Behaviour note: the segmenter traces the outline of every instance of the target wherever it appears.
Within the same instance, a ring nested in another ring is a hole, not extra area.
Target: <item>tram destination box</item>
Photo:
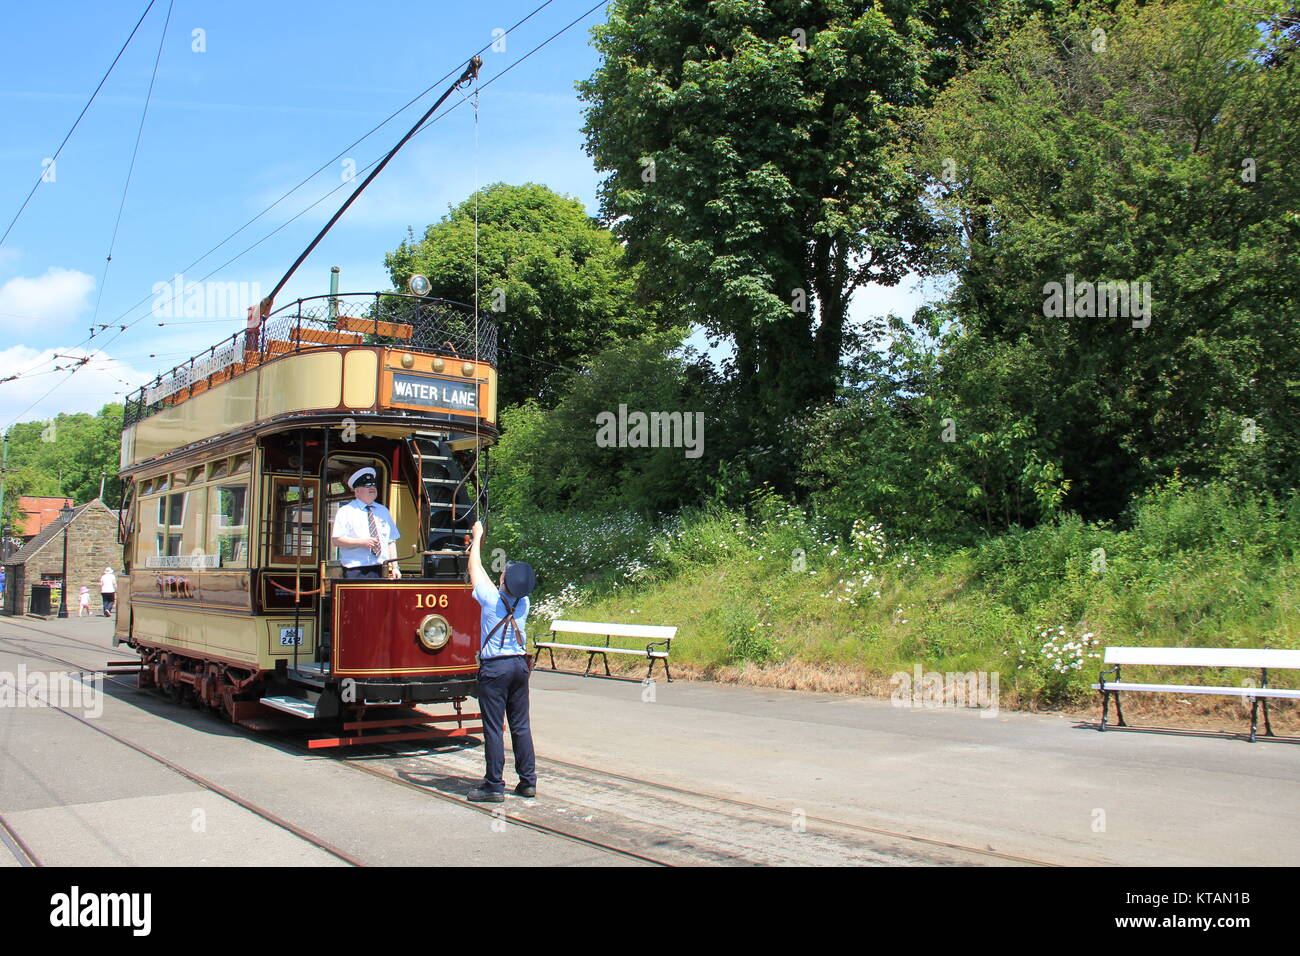
[[[432,408],[446,408],[471,411],[478,411],[478,381],[461,381],[397,372],[393,372],[390,399],[393,404],[404,404]]]

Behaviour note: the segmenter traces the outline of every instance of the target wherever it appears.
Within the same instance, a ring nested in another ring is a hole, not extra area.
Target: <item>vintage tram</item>
[[[419,704],[445,704],[443,732],[457,734],[473,728],[460,703],[476,692],[479,610],[468,582],[469,530],[486,516],[485,450],[497,436],[496,326],[467,306],[414,294],[334,294],[301,300],[251,321],[247,328],[130,396],[125,409],[120,465],[126,488],[120,519],[126,572],[119,582],[115,638],[138,650],[142,682],[256,728],[293,715],[332,729],[319,745],[354,743],[380,727],[390,736],[423,735],[433,717]],[[398,526],[400,579],[345,579],[330,537],[334,516],[353,496],[345,478],[365,465],[377,470],[380,494]]]

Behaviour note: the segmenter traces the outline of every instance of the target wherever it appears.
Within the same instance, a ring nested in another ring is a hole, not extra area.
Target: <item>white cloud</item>
[[[18,379],[0,383],[0,432],[16,421],[45,420],[60,413],[97,412],[105,403],[122,401],[124,396],[153,377],[99,351],[67,347],[39,350],[20,345],[0,350],[0,378],[18,374]],[[71,375],[69,369],[81,357],[89,357],[89,361]]]
[[[7,280],[0,288],[0,328],[13,329],[30,329],[33,323],[62,325],[90,307],[90,297],[95,285],[94,277],[80,271],[51,267],[44,275],[34,278],[20,276]]]

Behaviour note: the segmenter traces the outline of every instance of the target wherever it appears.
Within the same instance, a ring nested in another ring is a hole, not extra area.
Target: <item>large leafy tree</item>
[[[475,293],[476,231],[480,312],[498,322],[500,333],[501,406],[532,399],[548,405],[556,401],[559,376],[585,356],[624,337],[641,334],[653,325],[650,313],[637,301],[634,278],[624,264],[623,250],[610,232],[586,214],[581,203],[537,184],[509,185],[498,182],[454,207],[438,222],[428,226],[420,240],[410,237],[384,259],[395,286],[404,290],[409,276],[422,273],[431,281],[433,296],[473,304]]]
[[[637,263],[645,286],[680,318],[734,341],[738,400],[743,404],[752,442],[768,440],[792,414],[834,393],[851,296],[865,283],[896,284],[913,266],[928,229],[911,176],[888,152],[905,108],[925,101],[974,41],[984,3],[896,2],[891,3],[711,0],[620,0],[593,33],[603,61],[592,77],[578,85],[586,110],[587,149],[607,177],[600,189],[603,211]]]
[[[999,40],[978,65],[954,81],[923,115],[915,168],[931,179],[936,219],[948,227],[942,264],[957,273],[956,291],[943,309],[954,330],[943,364],[942,393],[954,409],[1001,403],[1042,460],[1058,464],[1067,505],[1091,517],[1117,516],[1135,491],[1174,471],[1287,489],[1300,477],[1296,369],[1300,363],[1295,319],[1300,293],[1300,112],[1300,67],[1280,4],[1226,5],[1214,0],[1179,0],[1081,10],[1054,20],[1032,21]],[[1080,305],[1065,313],[1048,303],[1049,286],[1075,282],[1150,283],[1150,317]],[[975,415],[956,415],[958,442],[992,436]],[[1017,369],[993,394],[982,397],[992,366]]]
[[[78,505],[98,497],[102,478],[104,483],[103,501],[111,508],[117,507],[122,485],[118,478],[122,405],[112,403],[104,406],[96,416],[84,413],[61,414],[49,421],[16,424],[8,432],[9,454],[5,469],[4,523],[16,528],[19,516],[17,504],[21,495],[71,496]]]

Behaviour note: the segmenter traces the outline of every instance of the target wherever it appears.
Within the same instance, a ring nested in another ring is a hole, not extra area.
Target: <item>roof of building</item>
[[[65,526],[73,523],[89,508],[96,504],[108,510],[98,498],[90,502],[74,508],[70,516],[65,518],[61,514],[59,519],[48,526],[16,552],[4,563],[9,566],[24,564],[42,550],[46,544],[57,537],[61,533]]]
[[[19,497],[20,526],[17,530],[19,537],[30,538],[37,535],[51,524],[58,521],[62,507],[73,502],[73,498],[66,496],[46,496],[24,495]]]

